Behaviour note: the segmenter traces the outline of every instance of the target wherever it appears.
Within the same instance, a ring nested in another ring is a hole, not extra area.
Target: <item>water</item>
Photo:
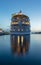
[[[7,64],[12,65],[18,65],[16,64],[21,65],[25,65],[23,64],[28,65],[41,65],[41,34],[32,34],[29,36],[30,35],[26,36],[28,35],[24,36],[14,36],[6,35],[0,36],[0,65],[9,65]],[[19,41],[20,40],[22,41]]]

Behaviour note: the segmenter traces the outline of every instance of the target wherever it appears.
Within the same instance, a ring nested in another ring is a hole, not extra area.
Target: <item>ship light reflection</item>
[[[17,36],[11,35],[10,40],[11,38],[11,50],[13,54],[18,54],[18,55],[22,54],[26,54],[26,52],[29,52],[30,40],[30,35],[26,36],[28,35],[24,36]]]

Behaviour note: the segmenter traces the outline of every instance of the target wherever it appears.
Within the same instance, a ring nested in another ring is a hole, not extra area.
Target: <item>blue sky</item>
[[[11,15],[12,13],[16,13],[20,11],[21,9],[23,13],[29,16],[30,20],[31,28],[32,31],[41,31],[41,0],[0,0],[0,28],[6,29],[10,28],[11,19]]]

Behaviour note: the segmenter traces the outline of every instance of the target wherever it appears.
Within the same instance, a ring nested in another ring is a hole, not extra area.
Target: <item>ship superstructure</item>
[[[24,34],[30,34],[30,22],[29,17],[23,14],[22,14],[21,10],[18,14],[13,14],[11,20],[11,34],[21,34],[19,35]]]

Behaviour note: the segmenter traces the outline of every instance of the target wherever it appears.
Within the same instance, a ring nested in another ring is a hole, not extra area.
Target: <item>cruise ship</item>
[[[11,26],[10,33],[15,35],[19,35],[30,34],[30,20],[28,16],[24,14],[20,11],[21,12],[15,13],[17,14],[12,14],[11,22]]]

